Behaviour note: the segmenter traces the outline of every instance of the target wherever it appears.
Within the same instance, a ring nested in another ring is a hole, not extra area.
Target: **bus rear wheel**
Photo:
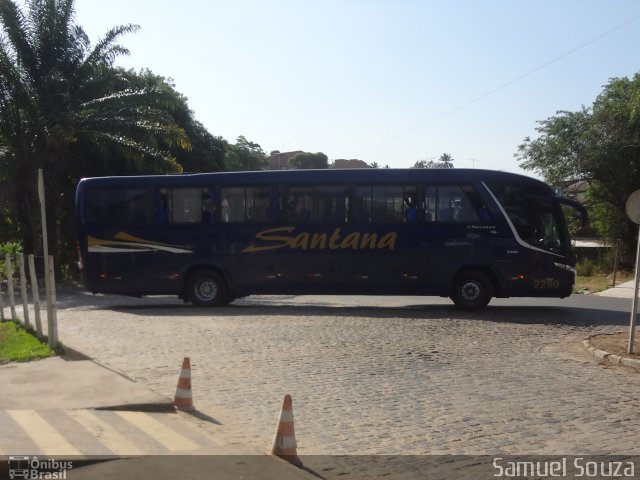
[[[220,274],[213,270],[204,269],[206,270],[199,270],[190,276],[186,288],[186,295],[193,304],[200,307],[220,306],[228,304],[230,300],[227,284]]]
[[[457,307],[467,310],[475,310],[484,308],[489,302],[492,296],[492,284],[488,277],[483,273],[476,271],[468,271],[460,274],[457,278],[454,284],[453,291],[450,297]]]

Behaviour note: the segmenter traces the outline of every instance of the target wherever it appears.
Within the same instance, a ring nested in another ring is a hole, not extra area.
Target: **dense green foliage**
[[[166,149],[175,146],[189,148],[189,142],[183,129],[178,126],[170,114],[176,100],[170,89],[156,83],[140,89],[132,79],[134,75],[112,67],[113,58],[127,51],[115,42],[121,35],[138,29],[134,24],[112,28],[92,49],[85,32],[73,22],[73,0],[33,0],[27,3],[26,13],[21,10],[18,3],[11,0],[0,0],[0,19],[5,34],[0,39],[0,180],[4,186],[2,197],[2,212],[12,219],[10,226],[19,237],[27,251],[35,251],[39,214],[36,190],[37,169],[44,169],[49,237],[53,253],[60,257],[62,247],[67,251],[67,243],[59,241],[61,234],[72,230],[73,192],[75,184],[82,175],[114,168],[108,159],[115,157],[130,165],[152,165],[155,171],[180,171],[180,166]]]
[[[37,194],[37,169],[44,171],[50,252],[57,257],[57,266],[73,263],[75,239],[73,212],[75,187],[80,178],[89,176],[214,171],[264,168],[266,160],[260,146],[240,137],[235,145],[212,135],[194,117],[185,97],[176,91],[171,81],[146,70],[136,72],[114,67],[116,57],[129,53],[127,49],[117,43],[123,35],[137,31],[137,25],[115,26],[92,46],[86,34],[74,20],[74,0],[0,0],[0,23],[4,34],[0,36],[0,185],[0,241],[19,241],[27,252],[40,252],[40,207]]]
[[[20,244],[13,242],[8,242],[6,243],[0,244],[0,279],[6,278],[6,270],[5,266],[6,254],[10,254],[12,261],[12,268],[15,273],[18,268],[18,266],[16,258],[16,254],[22,253],[22,248]]]
[[[226,144],[225,165],[227,170],[234,171],[245,170],[243,171],[260,170],[266,168],[267,164],[266,156],[261,147],[256,143],[248,141],[243,135],[237,138],[235,145]]]
[[[605,237],[622,239],[630,251],[635,243],[636,228],[625,215],[626,200],[631,193],[640,188],[640,73],[632,78],[621,78],[611,79],[589,109],[585,107],[576,112],[560,111],[554,116],[540,122],[537,130],[541,135],[536,139],[526,138],[516,154],[523,168],[535,171],[543,175],[548,182],[557,186],[564,186],[576,181],[585,181],[589,183],[588,198],[588,207],[592,225]]]

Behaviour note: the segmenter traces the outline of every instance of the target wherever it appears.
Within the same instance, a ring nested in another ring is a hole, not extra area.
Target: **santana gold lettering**
[[[284,248],[306,250],[326,250],[349,249],[353,250],[370,249],[383,249],[394,250],[397,238],[397,232],[388,232],[379,238],[377,233],[368,233],[352,232],[343,237],[340,227],[335,229],[330,236],[326,233],[316,233],[302,232],[294,235],[295,227],[288,226],[274,228],[258,232],[255,237],[259,244],[254,243],[241,251],[245,253],[252,253],[280,249]]]
[[[325,249],[326,248],[327,238],[327,234],[325,233],[319,234],[317,233],[313,235],[310,246],[310,249],[314,249],[316,248],[321,249]]]
[[[375,233],[364,233],[362,237],[361,249],[362,248],[367,248],[372,249],[376,248],[377,242],[377,234]]]
[[[299,248],[305,250],[309,249],[308,248],[309,240],[309,233],[303,232],[305,233],[301,233],[293,238],[293,240],[290,244],[290,248],[295,249],[295,248]]]
[[[383,236],[377,246],[378,249],[389,248],[387,249],[394,250],[395,248],[395,243],[397,235],[395,232],[389,232]]]
[[[359,242],[360,237],[360,233],[356,232],[354,232],[349,234],[345,237],[341,243],[340,247],[344,249],[346,249],[350,248],[354,250],[358,249],[359,247],[358,240]]]
[[[275,241],[279,243],[258,247],[252,245],[243,250],[243,253],[250,253],[260,251],[270,250],[282,248],[288,246],[292,238],[288,237],[268,235],[277,232],[292,232],[296,227],[279,227],[277,228],[271,229],[260,232],[255,235],[257,239],[271,242]]]
[[[330,238],[329,247],[332,250],[338,249],[339,247],[338,243],[337,243],[340,237],[340,228],[336,228]]]

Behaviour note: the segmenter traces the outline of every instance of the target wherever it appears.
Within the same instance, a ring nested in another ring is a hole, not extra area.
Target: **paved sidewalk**
[[[311,474],[275,457],[237,443],[228,442],[221,436],[220,425],[216,420],[196,412],[192,415],[175,411],[171,400],[130,379],[91,360],[70,361],[57,357],[26,363],[11,363],[0,367],[0,479],[7,470],[9,456],[70,459],[76,467],[67,471],[68,478],[118,479],[141,478],[140,471],[155,471],[155,478],[203,478],[215,474],[214,478],[223,480],[243,477],[290,480],[316,478]],[[111,459],[78,468],[89,461]],[[190,460],[184,455],[199,456],[199,460]],[[176,382],[179,372],[179,365],[176,372]]]
[[[633,280],[620,284],[613,288],[608,289],[594,294],[596,295],[612,297],[623,298],[633,298],[635,281]]]

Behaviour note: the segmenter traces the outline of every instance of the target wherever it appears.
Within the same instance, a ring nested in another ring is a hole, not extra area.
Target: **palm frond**
[[[126,136],[120,135],[115,135],[104,132],[97,132],[95,136],[95,140],[100,140],[117,145],[133,152],[136,152],[143,155],[162,162],[167,166],[173,168],[177,168],[177,163],[174,156],[168,152],[153,148],[146,144]]]
[[[32,46],[29,40],[31,33],[31,29],[29,23],[14,1],[10,0],[0,0],[0,22],[15,53],[16,57],[20,59],[21,66],[32,73],[36,72],[37,67],[36,56]]]
[[[126,89],[124,90],[118,91],[101,97],[92,99],[82,103],[79,107],[84,108],[95,107],[100,105],[103,106],[111,104],[120,103],[125,100],[138,100],[148,98],[148,92],[143,89]]]
[[[87,64],[112,64],[117,55],[129,55],[129,50],[121,46],[113,43],[122,35],[128,33],[134,33],[138,31],[140,27],[134,24],[128,24],[115,27],[109,30],[102,39],[98,41],[91,53],[87,56],[86,61]]]

